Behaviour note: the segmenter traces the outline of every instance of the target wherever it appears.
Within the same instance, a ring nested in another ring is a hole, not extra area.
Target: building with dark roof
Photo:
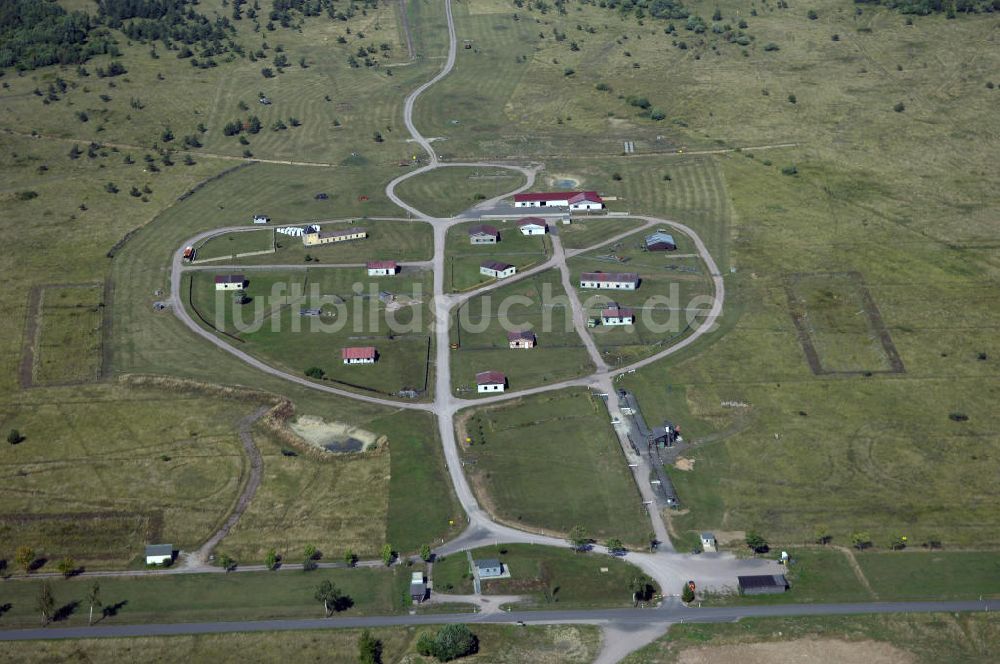
[[[594,272],[585,272],[581,274],[580,283],[580,288],[597,289],[636,290],[639,284],[639,275],[635,273],[616,273]]]
[[[480,393],[495,392],[504,392],[506,385],[506,377],[501,371],[485,371],[476,374],[477,391]]]
[[[498,229],[493,226],[483,224],[470,227],[468,231],[469,239],[471,244],[495,244],[500,241],[500,234]]]
[[[491,277],[496,279],[500,279],[512,276],[516,273],[516,267],[506,263],[488,260],[481,263],[480,274]]]
[[[791,587],[784,575],[749,575],[749,576],[738,576],[738,587],[741,595],[778,594],[783,593]]]
[[[672,235],[661,230],[646,236],[644,240],[644,246],[647,251],[673,251],[677,249],[676,243]]]

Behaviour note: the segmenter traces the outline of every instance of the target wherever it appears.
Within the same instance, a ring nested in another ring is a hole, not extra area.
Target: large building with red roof
[[[345,365],[362,364],[375,364],[377,357],[377,351],[375,347],[370,346],[366,347],[347,347],[342,349],[342,360]]]
[[[603,200],[597,192],[591,191],[578,192],[574,191],[567,191],[563,192],[523,193],[514,195],[514,207],[567,207],[571,210],[598,210],[604,207]]]

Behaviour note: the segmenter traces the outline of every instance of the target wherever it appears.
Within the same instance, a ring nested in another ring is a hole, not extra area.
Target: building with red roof
[[[485,371],[476,374],[476,381],[478,393],[500,392],[504,392],[506,385],[506,377],[502,372],[496,371]]]
[[[394,275],[398,273],[399,269],[398,265],[396,261],[371,261],[366,264],[368,276],[383,276]]]
[[[375,364],[377,357],[377,351],[375,347],[371,346],[365,347],[347,347],[342,349],[342,360],[345,365],[362,364]]]
[[[574,191],[564,192],[524,193],[514,195],[514,207],[567,207],[573,210],[598,210],[604,207],[602,198],[597,192],[591,191],[580,192]]]

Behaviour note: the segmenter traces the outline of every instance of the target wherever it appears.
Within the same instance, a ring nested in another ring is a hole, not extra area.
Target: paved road
[[[527,532],[497,523],[480,507],[463,471],[454,424],[459,408],[489,404],[573,386],[587,386],[614,395],[613,379],[623,372],[646,366],[688,347],[712,329],[722,312],[726,288],[717,265],[699,235],[682,223],[650,216],[634,216],[646,222],[638,229],[632,228],[598,244],[604,246],[653,225],[673,227],[691,238],[714,284],[714,300],[697,327],[681,341],[643,360],[619,368],[609,369],[588,332],[581,335],[597,369],[592,376],[479,399],[459,399],[453,396],[450,370],[449,333],[451,311],[470,298],[554,267],[558,268],[579,325],[584,313],[565,260],[595,247],[566,251],[555,236],[553,256],[542,265],[474,292],[460,295],[445,294],[445,242],[448,229],[478,213],[488,212],[512,192],[483,203],[453,219],[434,218],[411,206],[394,193],[398,183],[437,168],[463,166],[508,168],[522,173],[527,181],[517,192],[532,186],[540,166],[472,162],[441,164],[430,142],[416,128],[412,117],[414,105],[421,94],[450,73],[455,63],[457,41],[450,0],[445,1],[449,38],[449,52],[441,71],[406,97],[403,120],[413,139],[429,156],[429,164],[397,177],[385,187],[388,198],[418,219],[432,224],[434,231],[434,296],[433,307],[436,344],[435,400],[433,404],[402,402],[360,394],[320,384],[276,369],[235,348],[194,322],[181,304],[180,286],[183,267],[180,248],[174,255],[171,278],[173,312],[193,332],[265,373],[336,395],[385,406],[435,412],[450,478],[470,523],[462,535],[435,550],[441,555],[496,543],[525,543],[561,547],[568,546],[562,538]],[[510,614],[388,616],[384,617],[138,626],[104,626],[87,629],[53,629],[0,633],[0,638],[72,638],[82,636],[114,636],[341,627],[522,620],[526,622],[590,622],[612,627],[599,661],[611,662],[656,637],[663,630],[648,628],[651,622],[663,625],[680,621],[721,621],[756,615],[802,615],[891,611],[984,610],[982,603],[941,603],[838,605],[805,605],[719,609],[686,609],[672,602],[660,610],[519,612]],[[697,579],[701,588],[731,588],[738,574],[782,572],[773,561],[743,560],[724,554],[694,556],[661,551],[657,553],[629,553],[626,558],[654,579],[667,593],[678,592],[687,579]],[[670,545],[659,513],[654,509],[650,519],[657,538]],[[187,242],[193,244],[220,232],[257,230],[251,226],[205,232]],[[649,488],[641,475],[649,469],[640,465],[636,477],[641,492]],[[617,413],[616,399],[609,398],[609,411]],[[603,547],[595,546],[591,555],[608,554]]]
[[[162,624],[114,625],[101,624],[90,627],[60,628],[56,627],[0,631],[0,641],[180,635],[188,634],[249,632],[432,625],[450,623],[483,623],[500,624],[522,621],[528,624],[585,624],[631,626],[643,626],[653,624],[733,622],[745,618],[826,615],[846,615],[902,613],[967,612],[987,611],[998,608],[987,601],[957,601],[929,602],[827,604],[792,604],[744,607],[706,608],[687,608],[675,603],[656,609],[576,610],[494,612],[471,614],[427,614],[331,618]]]

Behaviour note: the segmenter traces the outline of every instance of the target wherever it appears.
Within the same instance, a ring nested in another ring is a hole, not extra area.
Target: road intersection
[[[606,395],[610,418],[621,416],[613,380],[622,373],[647,366],[690,346],[714,329],[724,307],[725,283],[715,261],[697,232],[682,223],[653,216],[629,215],[643,222],[641,226],[605,239],[593,247],[565,250],[557,232],[552,234],[552,255],[544,262],[517,275],[469,293],[445,293],[445,244],[449,228],[492,210],[502,199],[532,187],[542,166],[484,162],[441,163],[432,143],[419,132],[413,121],[413,108],[420,95],[451,72],[456,60],[457,38],[450,0],[444,2],[449,38],[449,51],[442,70],[405,97],[403,121],[413,140],[429,155],[428,163],[389,182],[385,194],[417,223],[430,223],[434,232],[434,259],[415,264],[422,268],[432,267],[434,288],[432,307],[437,367],[432,403],[380,398],[326,385],[278,369],[231,345],[193,319],[184,306],[181,287],[183,272],[201,268],[184,264],[182,246],[175,251],[171,267],[171,309],[181,322],[197,335],[261,371],[306,387],[342,397],[389,407],[434,412],[450,478],[469,524],[458,537],[437,547],[435,554],[445,555],[496,543],[522,543],[560,547],[569,546],[564,539],[514,528],[496,521],[480,506],[463,471],[454,419],[463,408],[493,404],[570,387],[585,387]],[[621,367],[609,367],[586,328],[584,310],[574,285],[566,260],[653,226],[672,228],[690,237],[714,284],[711,306],[701,311],[700,322],[674,344],[646,358]],[[450,368],[450,328],[453,311],[471,298],[550,269],[559,270],[562,284],[572,306],[572,320],[596,370],[590,376],[476,399],[455,397]],[[716,622],[752,616],[807,615],[893,611],[989,610],[986,604],[974,602],[834,605],[827,604],[691,609],[668,597],[660,608],[651,610],[547,611],[477,614],[391,616],[310,621],[306,620],[126,626],[0,633],[0,638],[74,638],[84,636],[109,636],[427,624],[447,622],[581,622],[599,624],[605,629],[605,648],[598,661],[611,663],[662,634],[671,623],[683,621]],[[485,202],[454,218],[427,216],[394,193],[400,183],[436,169],[461,166],[509,169],[523,174],[526,183],[516,190]],[[732,589],[739,574],[779,573],[783,570],[773,561],[737,558],[729,554],[696,555],[673,552],[663,520],[654,504],[650,510],[651,529],[664,546],[655,553],[631,552],[626,559],[654,579],[668,596],[689,579],[697,579],[701,588]],[[194,245],[219,234],[255,230],[247,227],[230,227],[203,232],[187,240],[183,246]],[[633,471],[644,500],[650,499],[649,468],[639,463]],[[592,555],[609,553],[602,546],[594,546]],[[622,445],[627,458],[630,452],[622,439]]]

